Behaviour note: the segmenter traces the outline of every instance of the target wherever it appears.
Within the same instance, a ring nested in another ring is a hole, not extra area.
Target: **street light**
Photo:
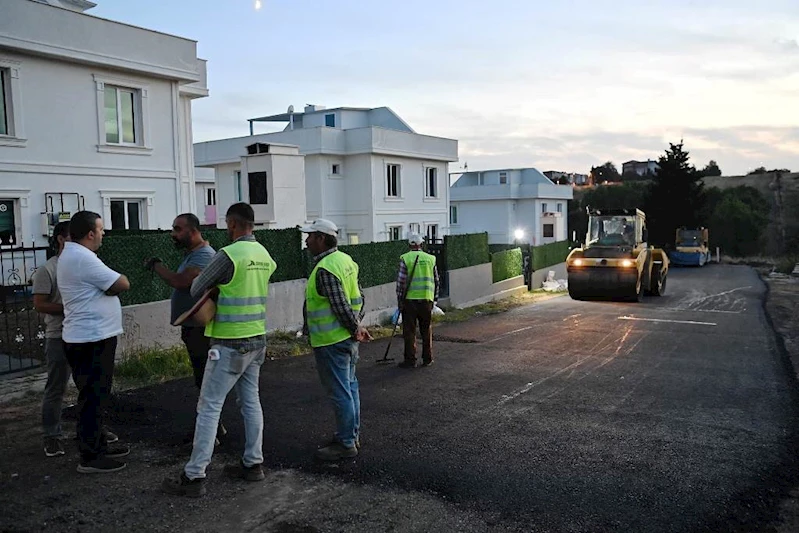
[[[524,236],[524,231],[521,229],[516,229],[514,232],[514,236],[515,240],[522,240]]]

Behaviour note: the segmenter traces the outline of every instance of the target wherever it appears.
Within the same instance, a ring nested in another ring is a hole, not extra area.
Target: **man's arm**
[[[50,274],[44,267],[36,271],[33,276],[33,285],[32,285],[34,309],[39,313],[55,315],[63,315],[63,305],[51,302],[50,297],[53,287],[53,281]]]
[[[130,284],[128,278],[124,275],[120,275],[117,279],[105,292],[105,294],[111,296],[115,296],[130,289]]]
[[[403,260],[400,260],[400,262],[396,284],[396,288],[398,307],[401,307],[403,303],[405,291],[405,287],[407,280],[408,273],[407,266]]]
[[[174,289],[182,290],[191,288],[193,280],[201,273],[201,269],[197,267],[188,267],[181,273],[173,272],[161,262],[158,262],[154,264],[152,271],[156,274]]]
[[[213,258],[206,268],[201,271],[191,284],[191,294],[193,298],[198,298],[203,295],[206,291],[218,285],[229,283],[234,274],[234,265],[232,261],[224,251],[220,251],[215,254]]]
[[[437,266],[434,266],[434,302],[437,302],[439,298],[440,290],[440,279],[439,274],[437,268]]]

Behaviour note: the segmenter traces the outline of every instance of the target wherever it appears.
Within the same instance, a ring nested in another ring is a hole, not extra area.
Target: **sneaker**
[[[359,437],[356,437],[355,442],[355,447],[359,452],[361,448]],[[328,446],[336,444],[340,444],[338,440],[334,437],[330,442],[325,445]]]
[[[77,472],[85,474],[106,473],[116,472],[126,468],[127,464],[108,457],[104,457],[86,461],[81,461],[77,468]]]
[[[225,465],[223,471],[226,476],[236,479],[242,479],[253,482],[265,480],[265,474],[263,470],[262,464],[258,464],[247,467],[241,461],[238,463]]]
[[[190,480],[186,476],[184,471],[176,478],[165,478],[161,484],[161,488],[163,492],[174,495],[198,498],[206,494],[205,478],[201,478]]]
[[[424,361],[422,364],[423,367],[428,367],[432,365],[433,364],[433,360],[427,360],[429,361]]]
[[[119,438],[117,435],[110,431],[105,427],[104,426],[102,430],[105,435],[107,444],[118,442]]]
[[[348,448],[341,444],[342,443],[335,442],[317,450],[314,455],[316,459],[329,462],[336,461],[347,458],[352,458],[358,455],[358,450],[355,446]]]
[[[121,445],[117,446],[111,446],[106,449],[105,457],[113,459],[120,458],[124,457],[130,454],[130,449],[128,445]]]
[[[58,456],[65,455],[64,449],[60,439],[53,437],[49,437],[44,439],[44,452],[47,457],[54,457]]]
[[[406,360],[396,365],[400,368],[415,368],[416,366],[416,362],[414,361],[410,361]]]

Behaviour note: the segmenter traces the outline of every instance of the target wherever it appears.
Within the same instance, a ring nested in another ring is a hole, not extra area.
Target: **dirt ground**
[[[270,469],[264,483],[250,484],[222,479],[221,468],[225,463],[237,461],[241,434],[217,448],[209,474],[209,495],[197,500],[167,497],[157,489],[164,476],[179,473],[191,450],[184,442],[193,425],[192,405],[197,396],[187,379],[119,393],[114,401],[110,423],[130,422],[137,428],[126,436],[133,449],[128,469],[118,474],[99,476],[76,475],[77,451],[68,441],[66,458],[47,459],[42,454],[39,421],[39,393],[0,407],[0,532],[45,531],[115,532],[152,531],[261,531],[287,533],[305,533],[335,531],[489,531],[497,525],[491,518],[451,504],[441,495],[408,493],[389,486],[363,485],[349,482],[346,470],[300,471],[287,468]],[[799,278],[763,276],[770,287],[766,307],[782,345],[799,369]],[[799,531],[799,486],[781,506],[780,520],[769,529],[783,533]],[[157,412],[136,412],[132,395],[163,395],[171,401]],[[74,429],[74,412],[66,411],[65,427],[70,434]],[[234,418],[238,415],[228,401],[222,418]],[[257,507],[257,515],[247,512]]]

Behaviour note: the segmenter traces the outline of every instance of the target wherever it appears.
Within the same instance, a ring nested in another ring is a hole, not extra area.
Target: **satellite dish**
[[[288,108],[288,112],[289,114],[293,114],[294,112],[294,106],[292,105],[291,104]]]

